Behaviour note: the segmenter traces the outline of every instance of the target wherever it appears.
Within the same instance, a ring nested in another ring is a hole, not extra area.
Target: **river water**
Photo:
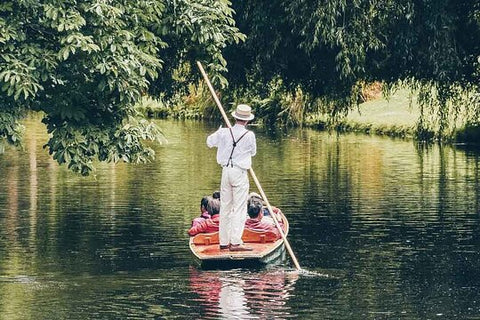
[[[323,319],[480,319],[480,152],[454,147],[420,146],[410,141],[351,134],[341,135],[299,129],[286,132],[265,132],[255,127],[259,153],[254,159],[254,170],[271,203],[281,208],[290,221],[290,244],[305,272],[296,272],[288,256],[283,263],[258,269],[201,270],[189,251],[186,230],[198,214],[201,197],[219,188],[220,169],[215,163],[215,151],[205,147],[205,138],[217,126],[196,122],[158,121],[167,139],[162,145],[153,145],[157,159],[147,165],[99,164],[94,176],[83,178],[54,163],[42,147],[48,136],[36,117],[27,120],[23,150],[7,148],[0,159],[0,319]]]

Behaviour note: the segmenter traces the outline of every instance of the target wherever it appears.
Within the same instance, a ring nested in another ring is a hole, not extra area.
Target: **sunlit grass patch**
[[[360,104],[357,109],[350,112],[346,117],[339,121],[335,126],[342,131],[351,131],[400,137],[412,137],[418,140],[427,141],[439,140],[447,142],[471,142],[478,143],[480,140],[480,125],[469,123],[474,117],[467,112],[469,109],[465,107],[469,100],[467,96],[470,92],[465,93],[465,99],[459,99],[446,106],[451,110],[446,115],[446,125],[441,123],[434,112],[427,112],[422,116],[417,96],[411,96],[411,91],[407,88],[398,90],[388,98],[382,97]]]
[[[413,128],[418,120],[420,113],[415,103],[410,104],[409,95],[407,90],[400,90],[387,99],[383,97],[360,104],[357,110],[353,110],[347,115],[346,120],[348,122],[353,122],[364,125],[369,124],[373,127],[385,127],[389,126],[396,127],[409,127]]]

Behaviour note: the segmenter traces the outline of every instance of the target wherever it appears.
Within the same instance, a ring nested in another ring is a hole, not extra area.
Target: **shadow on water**
[[[256,270],[263,270],[266,265],[261,265],[257,262],[259,261],[245,260],[219,261],[215,261],[209,260],[211,261],[206,261],[202,263],[199,263],[199,267],[203,270],[229,270],[239,268],[243,269]],[[278,264],[283,262],[277,262]]]

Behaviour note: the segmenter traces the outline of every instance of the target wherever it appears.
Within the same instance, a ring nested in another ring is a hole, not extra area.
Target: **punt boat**
[[[276,235],[272,232],[258,232],[246,229],[245,228],[242,239],[245,244],[254,249],[251,251],[244,251],[238,252],[226,250],[220,250],[219,245],[219,236],[218,232],[210,233],[201,233],[189,238],[189,243],[190,249],[200,263],[202,267],[240,267],[259,266],[271,263],[277,262],[285,257],[285,248],[283,238],[277,239]],[[279,221],[283,221],[283,230],[286,237],[288,235],[289,227],[288,220],[280,210],[277,216]]]

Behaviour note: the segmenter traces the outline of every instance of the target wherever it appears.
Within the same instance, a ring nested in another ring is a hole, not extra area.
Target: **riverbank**
[[[337,130],[343,132],[358,132],[368,134],[386,135],[395,137],[408,138],[415,138],[416,127],[420,114],[418,106],[414,103],[410,103],[407,90],[400,90],[387,99],[380,94],[376,98],[360,104],[357,109],[353,110],[347,115],[333,124],[329,124],[327,119],[317,115],[312,115],[307,121],[307,126],[331,129],[332,127]]]
[[[382,97],[360,104],[357,109],[349,113],[344,121],[341,125],[343,130],[355,131],[400,137],[413,137],[415,133],[415,129],[420,113],[416,104],[410,103],[407,91],[402,91],[394,94],[388,99]]]
[[[318,129],[332,129],[342,132],[354,132],[428,141],[440,140],[446,142],[462,142],[478,144],[480,140],[480,127],[476,125],[469,125],[463,116],[451,114],[447,115],[450,128],[440,133],[439,124],[427,116],[422,120],[430,122],[427,128],[420,132],[419,125],[421,117],[420,108],[415,98],[411,99],[409,89],[400,89],[387,98],[380,94],[368,101],[360,104],[357,109],[353,110],[347,115],[335,122],[329,121],[326,115],[315,113],[307,114],[302,125]],[[188,101],[184,104],[176,104],[172,106],[161,101],[146,98],[137,109],[148,117],[157,118],[192,119],[212,118],[216,113],[211,111],[213,102],[208,100],[208,96],[192,101]],[[206,118],[206,114],[211,115]]]
[[[375,97],[361,104],[354,110],[350,111],[347,115],[332,123],[325,115],[313,114],[307,117],[305,124],[310,127],[321,129],[332,129],[342,132],[355,132],[367,134],[372,134],[411,139],[430,142],[439,141],[450,143],[465,143],[475,145],[480,145],[480,127],[478,123],[472,124],[472,117],[465,108],[465,101],[457,101],[458,106],[449,105],[446,114],[446,123],[441,124],[435,112],[431,112],[422,116],[421,108],[417,102],[417,96],[411,96],[410,90],[404,88],[396,91],[386,98],[380,92]]]
[[[384,135],[422,140],[441,140],[447,142],[462,142],[478,144],[480,141],[480,127],[477,125],[470,125],[464,114],[455,114],[452,112],[447,116],[450,127],[440,134],[439,124],[434,120],[430,119],[426,120],[431,122],[429,131],[422,139],[422,134],[418,132],[421,115],[420,108],[416,101],[416,97],[410,98],[408,89],[401,89],[388,98],[382,96],[370,101],[360,104],[357,110],[350,112],[336,127],[342,131],[351,131]]]

